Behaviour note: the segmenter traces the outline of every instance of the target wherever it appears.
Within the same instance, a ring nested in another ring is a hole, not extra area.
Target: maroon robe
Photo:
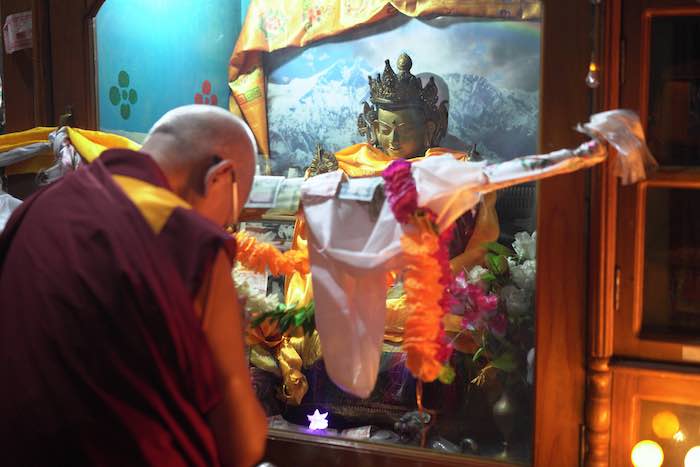
[[[210,351],[194,309],[194,297],[221,247],[233,258],[233,240],[220,228],[189,209],[175,208],[157,235],[110,175],[127,175],[168,189],[166,178],[148,155],[125,150],[105,151],[97,161],[33,195],[13,214],[0,240],[0,465],[96,466],[101,465],[215,466],[219,464],[215,440],[204,418],[221,397]]]

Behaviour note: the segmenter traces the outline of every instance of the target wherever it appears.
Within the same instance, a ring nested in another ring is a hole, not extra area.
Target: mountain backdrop
[[[369,99],[367,79],[369,74],[376,75],[376,69],[360,58],[337,60],[320,72],[305,78],[271,76],[267,87],[269,135],[273,173],[285,175],[291,166],[303,171],[310,163],[318,143],[327,150],[336,151],[364,140],[357,130],[357,117],[362,107],[362,101]],[[448,89],[449,113],[448,134],[440,145],[464,151],[474,143],[483,157],[495,162],[535,152],[538,126],[538,92],[499,88],[481,75],[450,73],[441,77]]]

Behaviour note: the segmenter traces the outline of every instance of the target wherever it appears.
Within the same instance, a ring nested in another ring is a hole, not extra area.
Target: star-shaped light
[[[307,419],[309,420],[309,430],[322,430],[328,428],[328,419],[327,421],[328,412],[324,413],[320,413],[318,409],[311,415],[307,415]]]

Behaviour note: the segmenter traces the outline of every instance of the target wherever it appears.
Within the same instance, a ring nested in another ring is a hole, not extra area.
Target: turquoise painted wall
[[[229,94],[227,79],[228,63],[250,0],[200,0],[196,2],[189,0],[107,0],[96,17],[97,69],[99,101],[99,124],[101,129],[128,135],[138,140],[162,114],[177,106],[195,103],[213,104],[226,108]]]

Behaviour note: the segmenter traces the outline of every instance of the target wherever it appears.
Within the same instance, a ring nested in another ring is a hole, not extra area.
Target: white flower
[[[521,289],[530,292],[534,291],[536,275],[536,260],[530,259],[531,260],[526,260],[521,264],[516,264],[509,261],[509,265],[511,274],[511,278],[514,284]]]
[[[520,315],[530,312],[532,304],[531,294],[512,285],[507,285],[500,290],[500,299],[505,303],[506,309],[509,315]]]
[[[532,260],[536,259],[536,232],[533,232],[531,236],[528,232],[519,232],[514,235],[515,240],[512,245],[520,261],[527,260]]]
[[[234,282],[239,298],[244,304],[244,309],[247,314],[261,312],[271,311],[275,309],[279,303],[279,299],[277,294],[267,295],[252,289],[245,279],[245,269],[237,263],[232,272]]]
[[[479,265],[476,265],[469,271],[467,281],[472,284],[483,285],[482,279],[483,275],[489,272],[487,269]]]

